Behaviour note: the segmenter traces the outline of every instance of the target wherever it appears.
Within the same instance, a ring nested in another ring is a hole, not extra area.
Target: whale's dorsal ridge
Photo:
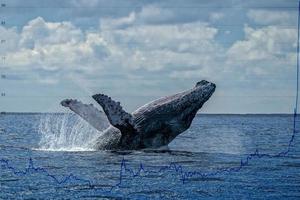
[[[108,119],[112,126],[113,126],[117,128],[122,132],[120,133],[126,133],[129,131],[127,130],[132,130],[134,126],[133,124],[132,115],[128,113],[124,110],[123,109],[119,102],[117,102],[113,100],[109,96],[102,94],[96,94],[92,96],[95,101],[100,104]]]

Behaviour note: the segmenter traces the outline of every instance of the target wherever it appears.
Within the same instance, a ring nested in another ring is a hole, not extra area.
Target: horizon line
[[[213,113],[197,113],[197,115],[291,115],[295,114],[293,112],[287,113],[273,112],[275,113],[215,113],[211,112]],[[11,111],[13,112],[7,111],[9,112],[3,111],[5,112],[0,112],[1,115],[12,114],[75,114],[71,112],[21,112]],[[100,112],[102,112],[101,110]]]

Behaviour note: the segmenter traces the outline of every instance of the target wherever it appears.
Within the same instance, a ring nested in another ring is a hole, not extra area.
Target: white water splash
[[[41,137],[38,150],[55,151],[94,151],[93,146],[95,144],[95,140],[103,133],[98,131],[78,116],[71,114],[46,114],[41,117],[39,124],[39,129],[38,131]],[[103,131],[104,129],[107,127],[103,127]]]

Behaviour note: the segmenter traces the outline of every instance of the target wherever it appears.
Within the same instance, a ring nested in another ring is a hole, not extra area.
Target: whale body
[[[128,113],[121,107],[120,103],[113,100],[109,97],[103,94],[96,94],[91,97],[99,104],[100,104],[109,121],[110,125],[97,140],[94,145],[96,149],[112,150],[116,149],[133,150],[149,148],[159,148],[167,146],[175,137],[189,128],[197,112],[215,91],[216,85],[207,81],[203,80],[196,84],[193,88],[173,95],[160,98],[144,105],[132,113]],[[70,99],[66,99],[61,102],[62,106],[67,107],[77,114],[91,125],[98,130],[102,131],[103,117],[102,112],[91,104],[84,104],[78,100]]]

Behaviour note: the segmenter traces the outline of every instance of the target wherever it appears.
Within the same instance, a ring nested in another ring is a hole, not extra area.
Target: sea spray
[[[39,122],[38,131],[41,138],[39,144],[39,150],[58,151],[85,151],[94,150],[92,147],[98,137],[101,136],[102,132],[97,130],[91,126],[81,118],[73,114],[66,113],[64,114],[46,114],[41,117]],[[103,126],[103,130],[108,127],[107,126]]]

